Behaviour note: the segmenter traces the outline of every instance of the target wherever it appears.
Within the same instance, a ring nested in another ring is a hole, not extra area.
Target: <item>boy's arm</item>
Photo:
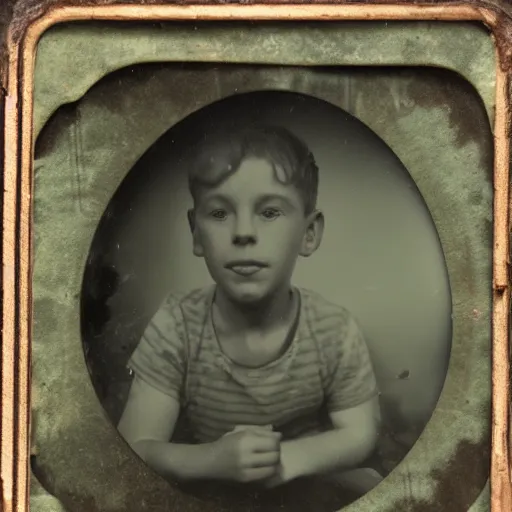
[[[180,410],[180,404],[174,397],[167,395],[148,384],[142,379],[135,377],[131,387],[127,403],[117,429],[131,447],[149,466],[166,478],[170,477],[179,479],[200,478],[209,478],[213,472],[211,468],[211,445],[200,445],[194,446],[173,444],[169,442],[173,434]]]
[[[135,377],[131,388],[126,406],[118,426],[118,430],[135,452],[153,469],[167,479],[185,480],[204,479],[224,479],[245,482],[263,480],[275,475],[279,461],[279,449],[280,435],[268,430],[235,432],[215,442],[195,445],[175,444],[170,442],[180,411],[180,403],[174,398],[149,385],[142,379]]]
[[[342,317],[342,322],[332,329],[340,335],[333,334],[324,344],[329,376],[325,390],[326,402],[333,428],[327,432],[306,438],[289,441],[282,444],[281,451],[281,479],[287,481],[302,476],[355,469],[371,455],[376,445],[380,423],[380,410],[376,380],[369,352],[361,331],[354,318],[350,317],[346,319]]]
[[[272,483],[277,484],[292,480],[299,477],[352,469],[360,465],[374,450],[377,438],[380,417],[378,399],[375,397],[355,407],[345,410],[332,413],[330,415],[333,426],[333,430],[307,437],[283,442],[281,446],[281,475]]]
[[[117,429],[135,452],[152,468],[166,478],[184,479],[209,477],[214,472],[210,467],[210,454],[211,446],[194,446],[173,444],[169,442],[172,437],[180,411],[180,399],[187,362],[187,350],[185,342],[184,321],[179,301],[174,296],[168,296],[148,324],[138,345],[131,357],[128,365],[135,375],[130,390],[127,402]]]

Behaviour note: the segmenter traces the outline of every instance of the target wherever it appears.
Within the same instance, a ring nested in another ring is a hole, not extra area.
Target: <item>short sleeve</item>
[[[349,315],[340,323],[338,332],[332,334],[336,337],[330,347],[330,353],[328,359],[328,383],[326,391],[327,407],[329,412],[334,412],[351,408],[361,404],[378,394],[377,384],[369,351],[360,328],[352,316]]]
[[[171,297],[166,300],[148,324],[142,337],[128,363],[128,367],[141,379],[160,391],[179,400],[182,398],[187,360],[187,354],[183,315],[178,301]]]

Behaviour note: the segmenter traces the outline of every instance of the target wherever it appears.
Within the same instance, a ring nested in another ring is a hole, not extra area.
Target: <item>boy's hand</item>
[[[215,463],[218,470],[218,478],[239,482],[254,482],[267,479],[275,475],[278,470],[280,462],[280,448],[281,434],[262,427],[238,427],[221,438],[214,443],[215,457]]]

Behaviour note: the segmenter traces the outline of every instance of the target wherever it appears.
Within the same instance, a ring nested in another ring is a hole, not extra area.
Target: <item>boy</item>
[[[216,285],[178,297],[169,297],[153,318],[129,363],[135,376],[118,430],[143,460],[164,477],[183,480],[206,479],[261,483],[270,487],[305,476],[344,471],[357,467],[372,453],[376,443],[379,415],[376,383],[367,348],[353,317],[344,309],[328,302],[312,292],[290,285],[297,256],[312,256],[322,240],[324,217],[316,208],[318,169],[312,154],[304,143],[282,127],[255,127],[216,134],[195,148],[189,167],[189,184],[194,206],[189,212],[194,255],[203,258]],[[180,411],[186,416],[194,432],[195,444],[170,443]]]

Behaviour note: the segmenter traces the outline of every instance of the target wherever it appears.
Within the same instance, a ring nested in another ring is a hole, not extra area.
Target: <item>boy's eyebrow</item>
[[[223,194],[218,193],[216,192],[212,192],[212,193],[206,196],[205,201],[206,203],[216,201],[218,201],[226,203],[232,203],[232,198]]]
[[[255,203],[259,206],[266,203],[274,201],[280,202],[293,209],[295,209],[297,206],[291,199],[283,195],[276,193],[271,193],[260,196]],[[232,205],[237,202],[233,198],[227,195],[220,193],[213,192],[212,194],[205,198],[204,203],[207,205],[211,203],[220,202],[225,204]]]
[[[264,203],[272,201],[278,201],[286,203],[289,207],[295,208],[296,206],[288,197],[275,193],[271,193],[273,194],[267,194],[263,196],[258,199],[258,204]]]

